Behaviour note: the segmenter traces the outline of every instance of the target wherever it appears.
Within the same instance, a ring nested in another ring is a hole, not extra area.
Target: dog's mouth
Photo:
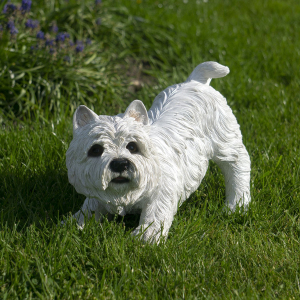
[[[130,180],[128,178],[120,176],[117,177],[113,179],[112,180],[111,182],[119,184],[126,183],[128,183]]]

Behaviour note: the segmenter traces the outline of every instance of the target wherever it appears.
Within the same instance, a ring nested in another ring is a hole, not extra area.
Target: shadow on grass
[[[0,198],[1,220],[2,225],[6,223],[10,227],[17,223],[19,228],[27,227],[34,223],[37,225],[41,222],[52,222],[56,220],[71,211],[78,209],[85,198],[81,195],[77,194],[73,188],[68,182],[67,174],[65,170],[59,170],[48,169],[41,173],[26,170],[22,172],[21,169],[16,170],[12,169],[7,171],[3,170],[0,174],[0,180],[2,184],[0,187]]]
[[[118,216],[115,217],[114,221],[118,223],[123,223],[125,227],[125,231],[130,231],[135,228],[139,225],[140,214],[128,214],[123,217],[119,216]]]
[[[2,183],[0,187],[0,214],[1,226],[6,224],[11,228],[17,224],[17,228],[20,229],[34,224],[39,227],[40,223],[52,225],[53,223],[57,224],[65,216],[73,214],[79,210],[84,201],[85,197],[77,193],[73,187],[69,184],[66,170],[54,170],[49,169],[42,173],[17,172],[12,170],[0,172],[0,182]],[[118,223],[125,222],[126,230],[130,230],[138,225],[139,219],[139,215],[126,215],[125,217],[115,216],[114,221]]]

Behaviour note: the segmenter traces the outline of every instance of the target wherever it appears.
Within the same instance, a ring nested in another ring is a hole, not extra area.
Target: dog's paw
[[[158,244],[164,240],[165,238],[165,234],[164,236],[162,228],[156,228],[154,225],[150,224],[139,225],[136,229],[133,230],[131,234],[139,239],[144,242],[148,242],[152,244]]]
[[[236,212],[236,211],[241,214],[243,215],[247,213],[249,207],[248,205],[241,202],[236,205],[230,205],[228,204],[223,207],[223,213],[230,215]]]
[[[73,216],[71,217],[69,217],[64,220],[60,222],[60,225],[61,227],[66,225],[67,223],[71,221],[72,222],[74,222],[75,220],[77,227],[77,229],[82,230],[83,230],[83,229],[85,225],[85,223],[84,222],[80,222],[78,219]]]

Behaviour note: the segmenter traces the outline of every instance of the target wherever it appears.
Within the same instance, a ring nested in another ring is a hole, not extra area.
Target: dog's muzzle
[[[111,182],[120,184],[129,182],[130,180],[129,178],[122,176],[121,173],[128,170],[130,166],[130,161],[126,159],[122,158],[118,158],[111,161],[111,164],[110,162],[109,167],[112,172],[118,173],[121,175],[117,177],[113,179],[112,180]]]

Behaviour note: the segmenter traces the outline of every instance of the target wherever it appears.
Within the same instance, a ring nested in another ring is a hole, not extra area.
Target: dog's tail
[[[218,78],[226,76],[229,72],[229,68],[220,64],[216,62],[210,61],[209,61],[198,65],[193,71],[189,77],[188,76],[187,82],[192,80],[197,81],[203,84],[209,85],[212,78]]]

